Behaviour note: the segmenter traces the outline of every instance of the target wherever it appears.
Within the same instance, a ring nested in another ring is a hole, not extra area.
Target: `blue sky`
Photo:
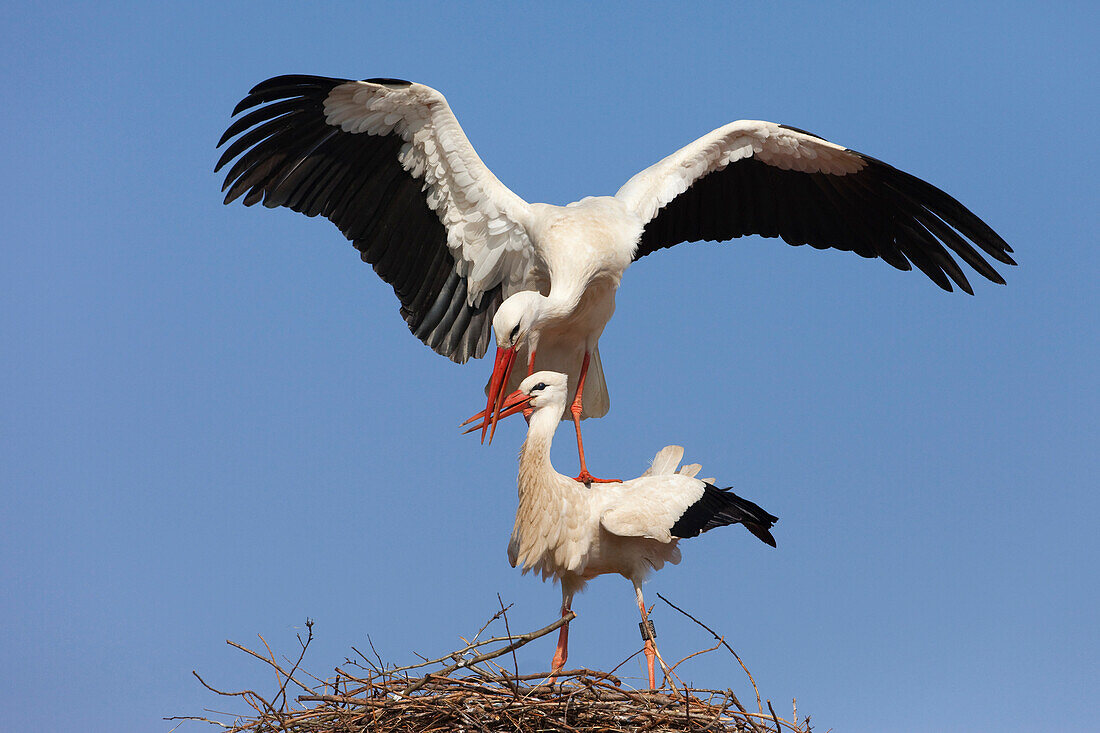
[[[1098,670],[1097,307],[1097,13],[1094,3],[359,4],[213,3],[74,5],[47,2],[0,7],[5,103],[0,110],[4,263],[0,276],[0,471],[5,509],[0,520],[0,727],[6,729],[169,730],[162,717],[231,707],[198,686],[191,669],[223,688],[275,689],[267,672],[223,643],[264,638],[289,655],[306,616],[317,620],[308,669],[322,676],[369,637],[389,662],[451,650],[506,600],[512,629],[539,627],[555,618],[559,591],[510,569],[504,553],[515,507],[515,459],[523,423],[504,424],[488,449],[456,429],[479,406],[490,363],[454,366],[407,333],[393,296],[331,224],[282,210],[222,206],[214,146],[234,105],[255,82],[283,73],[414,79],[443,90],[484,162],[524,199],[557,203],[615,191],[631,174],[733,118],[769,119],[810,130],[927,179],[963,201],[1011,242],[1019,262],[1003,288],[971,277],[977,295],[945,294],[924,277],[873,261],[758,239],[675,248],[646,258],[628,271],[601,347],[613,410],[584,433],[596,475],[636,475],[663,444],[685,444],[688,458],[781,518],[773,551],[735,527],[683,543],[685,560],[647,583],[727,636],[781,712],[794,696],[822,731],[1098,729],[1092,705]],[[570,663],[609,669],[639,646],[630,583],[608,576],[576,599]],[[709,645],[707,635],[660,603],[655,618],[664,655],[677,658]],[[715,654],[684,664],[687,680],[752,693],[733,660]],[[529,645],[522,665],[542,669],[553,654],[551,641]],[[565,429],[554,452],[561,471],[577,469]]]

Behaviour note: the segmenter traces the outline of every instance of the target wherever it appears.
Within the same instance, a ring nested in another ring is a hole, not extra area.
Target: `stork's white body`
[[[519,503],[507,555],[512,566],[553,578],[561,584],[563,616],[569,611],[573,597],[590,579],[605,574],[617,573],[632,581],[643,622],[647,617],[641,587],[646,577],[667,563],[678,564],[681,558],[679,539],[696,535],[711,528],[739,522],[764,541],[775,546],[768,530],[777,519],[752,503],[695,477],[701,467],[697,464],[679,467],[684,448],[672,445],[660,450],[643,476],[627,481],[590,487],[555,471],[549,455],[560,412],[568,398],[565,374],[538,372],[524,379],[516,395],[530,395],[529,405],[533,410],[519,460],[518,487]],[[564,626],[554,663],[557,670],[565,662],[568,632]],[[652,655],[656,648],[647,642],[651,685],[653,681]]]
[[[692,477],[698,466],[682,474],[676,472],[683,449],[672,445],[662,450],[655,461],[672,455],[671,464],[665,463],[661,473],[591,488],[557,472],[550,463],[549,448],[557,417],[544,411],[541,418],[534,412],[520,457],[518,484],[519,504],[507,553],[512,566],[561,581],[564,604],[591,579],[602,574],[618,573],[639,586],[651,571],[659,570],[666,563],[679,564],[681,557],[677,538],[672,537],[669,530],[689,506],[703,495],[705,483]]]
[[[594,355],[585,383],[582,417],[601,417],[607,413],[610,402],[598,350],[598,341],[615,310],[615,295],[624,273],[630,264],[642,229],[642,221],[614,197],[589,197],[563,207],[544,204],[530,204],[527,226],[534,246],[536,271],[539,275],[539,313],[537,329],[521,343],[521,363],[528,365],[530,352],[537,353],[531,369],[515,371],[505,388],[510,392],[531,372],[545,370],[568,374],[571,385],[576,385],[585,352]]]

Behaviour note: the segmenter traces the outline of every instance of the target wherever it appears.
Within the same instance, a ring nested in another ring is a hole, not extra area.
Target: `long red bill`
[[[496,417],[497,420],[503,419],[507,417],[521,412],[530,407],[531,397],[518,389],[507,396],[502,402],[499,413]]]
[[[481,420],[480,425],[476,425],[465,431],[467,433],[480,428],[482,432],[481,441],[484,444],[487,431],[491,445],[496,423],[501,417],[500,413],[504,400],[504,391],[517,356],[515,347],[506,349],[498,348],[487,394],[486,409],[466,420],[462,425],[466,425],[477,420]]]
[[[505,398],[504,391],[509,383],[510,375],[516,361],[517,355],[516,347],[507,350],[507,365],[502,379],[499,385],[494,414],[491,423],[491,428],[489,432],[489,444],[491,445],[495,431],[497,422],[504,416],[501,411]]]
[[[532,397],[523,393],[522,391],[517,390],[502,400],[499,413],[496,417],[498,421],[514,414],[520,413],[529,408]],[[462,433],[466,434],[482,428],[482,425],[474,424]],[[481,412],[469,419],[469,422],[482,418],[485,413]]]

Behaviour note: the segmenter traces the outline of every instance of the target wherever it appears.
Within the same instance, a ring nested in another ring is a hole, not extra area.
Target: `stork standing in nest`
[[[232,163],[224,181],[226,204],[242,196],[244,205],[280,206],[331,220],[397,294],[409,329],[436,352],[460,363],[486,353],[492,324],[498,347],[481,435],[499,418],[503,397],[525,373],[548,369],[568,374],[576,392],[560,417],[574,420],[582,480],[589,482],[579,419],[605,415],[609,398],[597,343],[614,310],[616,291],[627,266],[645,255],[683,242],[730,239],[753,234],[876,257],[901,270],[918,268],[943,289],[973,290],[953,254],[991,282],[1005,282],[978,250],[1004,264],[1013,264],[1008,244],[978,217],[942,190],[876,159],[790,126],[746,119],[721,126],[633,176],[612,196],[591,197],[563,206],[527,202],[503,185],[478,157],[442,94],[428,86],[396,79],[351,80],[291,74],[256,85],[233,111],[241,115],[226,131],[218,145],[229,143],[215,170]],[[511,375],[517,357],[526,368]]]
[[[769,530],[778,519],[754,503],[693,476],[701,469],[697,464],[677,469],[684,449],[672,445],[659,452],[649,470],[639,478],[595,488],[556,472],[550,461],[551,443],[562,410],[568,401],[567,375],[543,371],[527,377],[502,403],[501,417],[530,409],[528,432],[520,454],[518,482],[519,505],[508,550],[509,563],[525,572],[533,571],[561,582],[563,617],[569,613],[573,596],[584,588],[587,581],[601,574],[618,573],[632,581],[641,617],[650,688],[654,688],[656,647],[642,592],[642,582],[650,572],[681,559],[678,542],[714,528],[739,523],[766,544],[776,546]],[[568,624],[561,627],[551,668],[560,671],[568,656]]]

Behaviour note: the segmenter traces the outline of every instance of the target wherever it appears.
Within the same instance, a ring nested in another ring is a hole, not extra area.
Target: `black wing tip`
[[[393,78],[378,77],[361,80],[367,83],[377,84],[390,87],[399,88],[405,88],[411,86],[413,82],[401,79]]]
[[[777,547],[776,541],[770,531],[770,527],[749,523],[745,523],[746,528],[756,537],[765,544],[773,548]]]
[[[249,90],[249,94],[235,106],[231,116],[235,116],[255,106],[280,99],[305,96],[318,91],[328,91],[335,87],[354,80],[342,78],[300,74],[298,75],[283,75],[272,77],[257,84]]]
[[[301,87],[336,86],[353,80],[344,78],[299,74],[289,74],[272,77],[257,84],[249,90],[249,96],[275,90],[279,90],[292,87]]]
[[[300,74],[298,75],[283,75],[272,77],[252,87],[247,95],[234,107],[231,116],[235,117],[252,108],[280,100],[298,98],[323,97],[336,87],[354,81],[350,79]],[[411,86],[413,82],[395,78],[376,77],[363,80],[365,82],[395,88],[403,88]],[[238,129],[241,124],[241,119],[225,130],[215,148],[220,148],[232,138],[254,126]],[[225,161],[220,161],[215,171],[223,165]]]
[[[215,147],[216,149],[220,149],[227,141],[235,136],[231,128],[227,128],[227,130],[223,133]],[[215,173],[228,161],[223,157],[217,164],[215,168]]]
[[[956,230],[976,245],[985,253],[1001,263],[1014,266],[1018,263],[1009,255],[1014,251],[1006,240],[982,219],[950,194],[925,180],[867,154],[851,150],[881,176],[888,185],[903,197],[912,197],[915,203],[929,211],[949,226],[952,230]],[[1004,285],[983,268],[979,273],[989,280]],[[1000,274],[990,268],[988,269],[1000,279]]]
[[[771,514],[756,504],[733,493],[729,488],[721,489],[709,483],[704,483],[704,494],[697,501],[687,508],[670,530],[672,535],[682,539],[694,537],[713,528],[735,524],[742,524],[755,536],[769,546],[776,547],[776,542],[770,531],[771,527],[778,521],[778,517]]]

